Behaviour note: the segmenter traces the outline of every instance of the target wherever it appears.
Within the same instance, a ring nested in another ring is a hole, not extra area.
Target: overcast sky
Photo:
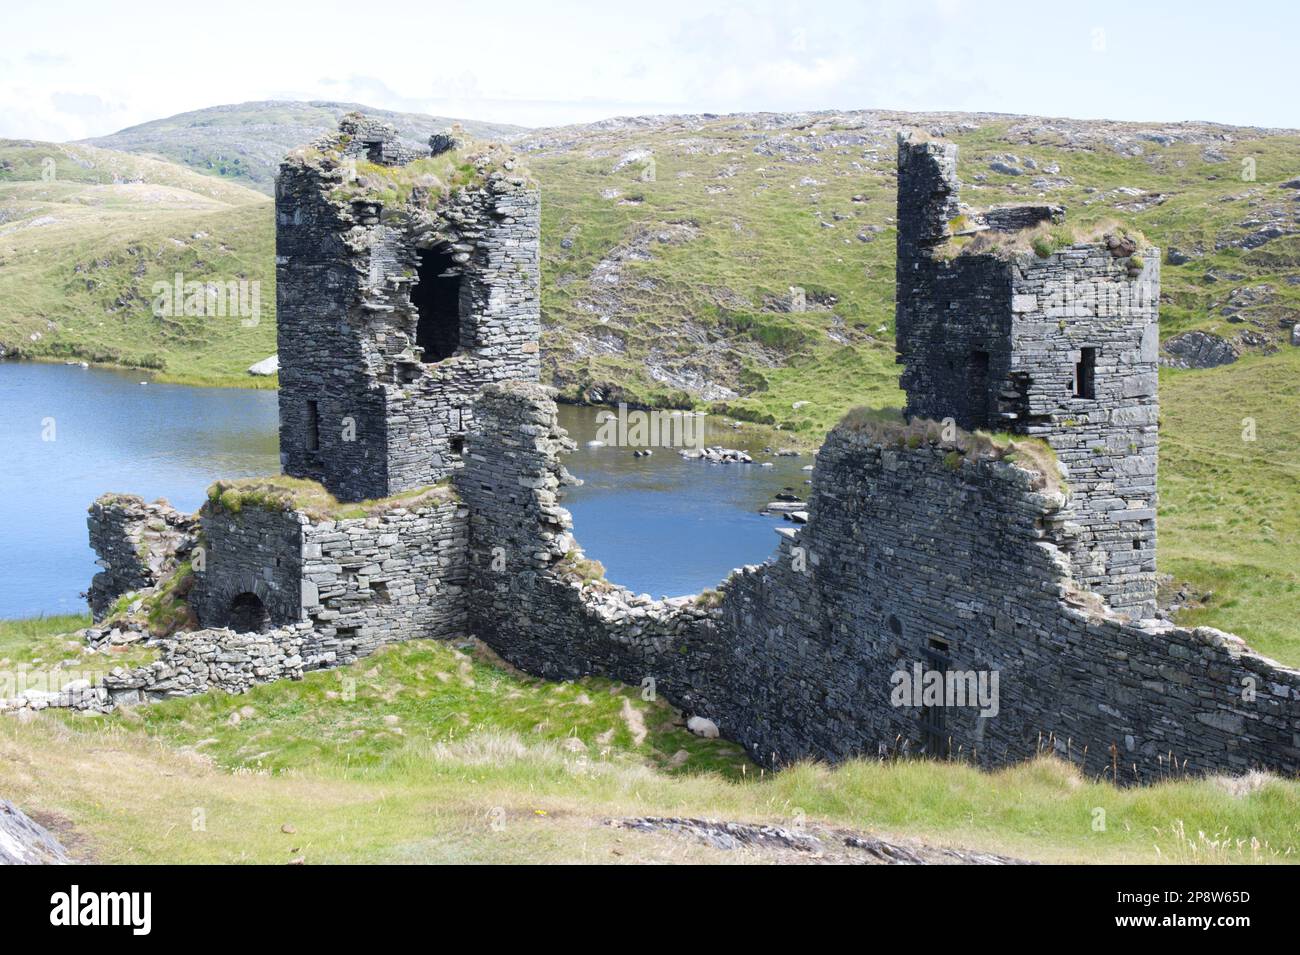
[[[135,0],[131,4],[6,0],[0,53],[0,136],[64,140],[104,134],[129,125],[207,106],[261,99],[350,100],[378,107],[536,126],[580,122],[627,114],[843,108],[950,109],[1147,120],[1201,119],[1252,125],[1300,127],[1295,69],[1300,7],[1292,1],[1090,3],[941,0],[902,2],[712,2],[708,0],[586,3],[567,0],[464,2],[248,2],[231,0],[195,5]]]

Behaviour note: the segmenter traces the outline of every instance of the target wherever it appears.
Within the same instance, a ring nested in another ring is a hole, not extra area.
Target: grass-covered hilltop
[[[152,121],[84,141],[89,145],[140,154],[152,154],[272,195],[277,166],[288,151],[336,131],[338,121],[346,114],[357,110],[397,127],[408,143],[422,147],[430,136],[457,122],[476,138],[497,139],[523,132],[522,127],[370,108],[359,104],[327,101],[258,101],[207,108]]]

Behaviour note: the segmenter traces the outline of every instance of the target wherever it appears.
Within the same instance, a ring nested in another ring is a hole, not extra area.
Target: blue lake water
[[[0,610],[0,618],[83,611],[81,595],[97,568],[87,543],[86,508],[104,491],[132,492],[150,500],[163,496],[179,509],[192,510],[201,505],[207,486],[216,479],[278,472],[277,405],[274,392],[190,387],[153,383],[144,373],[56,364],[0,362]],[[652,457],[635,458],[630,447],[585,447],[597,434],[596,409],[561,406],[561,421],[581,446],[565,463],[585,484],[566,493],[564,504],[574,516],[575,534],[589,557],[603,562],[610,580],[655,596],[688,594],[717,583],[736,565],[761,562],[774,552],[778,520],[756,512],[786,485],[802,493],[807,474],[800,469],[812,458],[773,458],[737,439],[722,423],[707,418],[705,441],[753,451],[757,461],[772,460],[773,467],[682,460],[672,449],[657,449]]]

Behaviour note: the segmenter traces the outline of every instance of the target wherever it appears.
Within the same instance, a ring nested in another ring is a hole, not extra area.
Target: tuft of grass
[[[584,586],[606,584],[606,569],[600,561],[587,558],[578,550],[570,550],[558,565],[558,570],[581,582]]]

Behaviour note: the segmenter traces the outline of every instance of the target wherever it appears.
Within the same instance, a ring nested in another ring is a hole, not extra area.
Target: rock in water
[[[257,376],[269,376],[278,373],[279,368],[278,353],[253,364],[247,370],[249,374]]]
[[[43,827],[32,820],[9,801],[0,798],[0,864],[7,865],[56,864],[69,864],[73,862],[62,845]]]

